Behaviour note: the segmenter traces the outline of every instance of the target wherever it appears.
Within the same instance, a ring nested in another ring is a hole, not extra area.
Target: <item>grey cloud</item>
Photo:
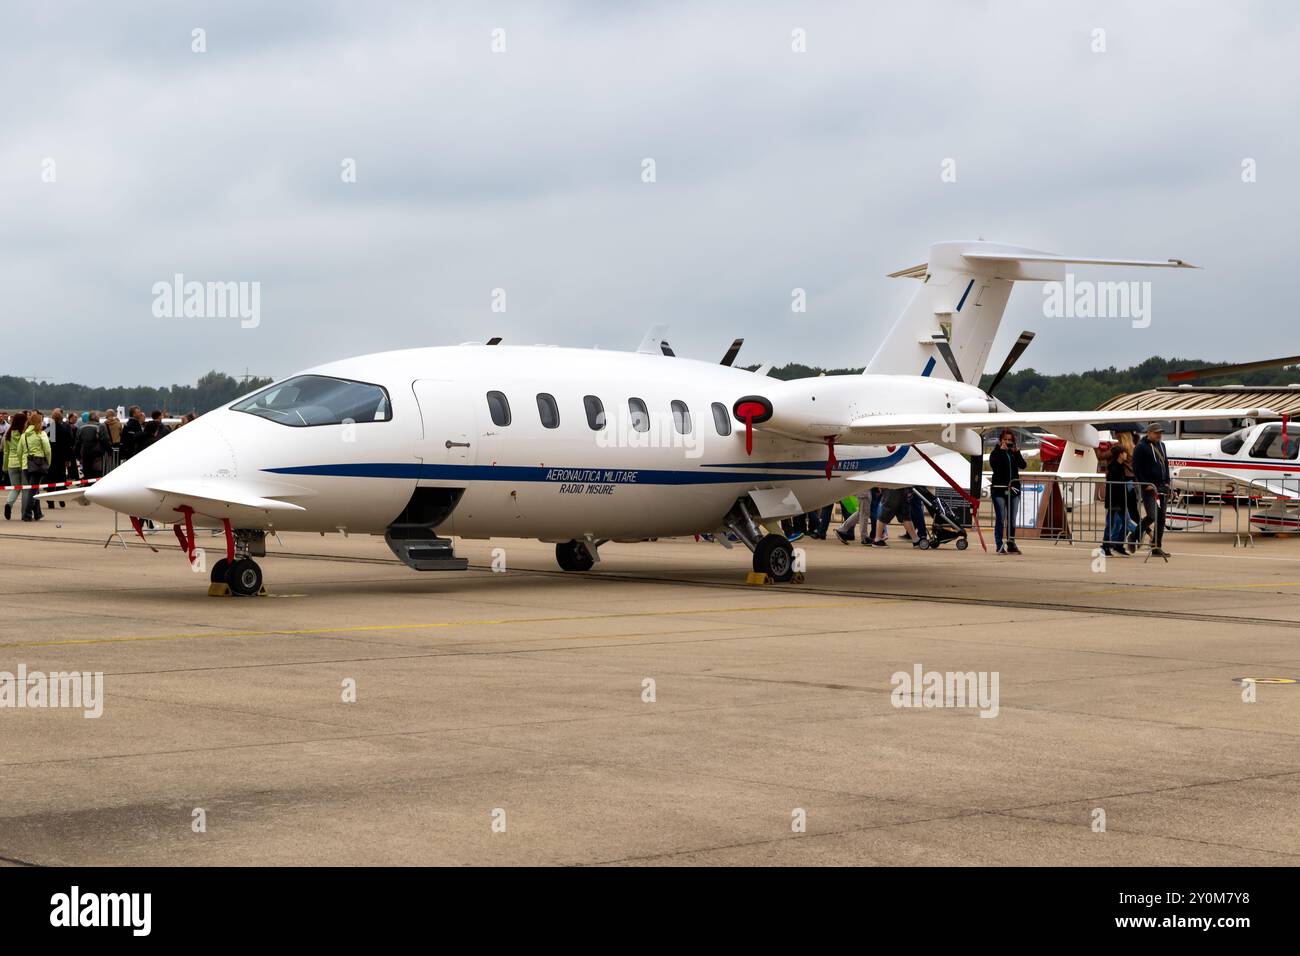
[[[1025,363],[1050,371],[1123,363],[1155,353],[1240,358],[1272,354],[1290,294],[1288,252],[1296,209],[1297,14],[1283,6],[961,3],[878,5],[496,4],[232,4],[21,5],[9,9],[0,39],[0,190],[6,212],[0,255],[8,327],[58,325],[66,345],[44,360],[59,377],[95,383],[190,381],[210,367],[277,375],[357,352],[506,334],[512,341],[631,347],[651,322],[668,322],[677,352],[713,358],[736,334],[747,337],[744,359],[862,364],[912,289],[883,273],[921,260],[934,240],[983,236],[1066,252],[1188,258],[1207,271],[1154,276],[1153,326],[1043,319],[1036,288],[1017,289],[1004,329],[1005,343],[1023,326],[1042,331]],[[255,331],[221,320],[159,320],[150,315],[151,285],[179,272],[196,279],[261,281],[263,321]],[[791,288],[808,289],[809,313],[790,314]],[[208,29],[208,53],[188,51],[192,26]],[[507,288],[509,312],[489,312],[491,289]],[[490,53],[490,29],[506,28],[508,53]],[[1240,161],[1258,159],[1259,182],[1241,184]],[[808,53],[790,52],[792,28],[808,29]],[[640,183],[641,158],[656,159],[658,183]],[[344,157],[357,159],[359,182],[339,182]],[[956,158],[958,182],[940,183],[939,162]],[[1108,52],[1090,53],[1090,31],[1106,28]],[[58,184],[39,181],[44,157],[57,160]]]

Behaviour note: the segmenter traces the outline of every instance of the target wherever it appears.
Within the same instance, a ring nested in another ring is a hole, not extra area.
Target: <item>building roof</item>
[[[1162,387],[1115,396],[1099,406],[1098,410],[1139,410],[1155,408],[1176,409],[1211,409],[1217,407],[1265,407],[1276,410],[1279,414],[1300,415],[1300,384],[1285,386],[1196,386],[1186,385]]]

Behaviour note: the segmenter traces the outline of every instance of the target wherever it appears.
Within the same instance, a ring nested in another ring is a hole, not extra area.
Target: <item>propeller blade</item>
[[[1171,383],[1185,382],[1200,378],[1212,377],[1224,375],[1246,373],[1281,366],[1300,364],[1300,355],[1255,362],[1201,368],[1171,373],[1167,374],[1167,380]]]
[[[936,333],[931,337],[934,344],[947,365],[955,380],[959,382],[965,382],[947,337],[944,333]]]
[[[992,395],[1033,340],[1036,334],[1031,331],[1023,331],[1010,351],[988,389],[987,394]]]
[[[737,356],[740,349],[744,342],[744,338],[736,338],[731,345],[721,360],[720,364],[724,366],[731,366]]]

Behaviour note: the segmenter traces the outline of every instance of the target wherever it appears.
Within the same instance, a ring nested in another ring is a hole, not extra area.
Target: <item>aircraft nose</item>
[[[145,483],[133,475],[144,475],[135,469],[129,468],[126,464],[111,471],[86,490],[85,497],[87,501],[120,513],[135,516],[150,516],[161,505],[163,496],[149,490]]]
[[[86,501],[120,513],[138,517],[150,517],[170,522],[178,519],[165,502],[166,494],[152,489],[173,478],[203,478],[233,476],[235,472],[234,454],[230,443],[205,415],[169,434],[108,473],[86,490]]]

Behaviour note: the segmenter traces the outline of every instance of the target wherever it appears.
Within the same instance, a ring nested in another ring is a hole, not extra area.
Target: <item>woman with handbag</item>
[[[8,476],[8,493],[4,509],[5,520],[10,520],[14,503],[19,501],[22,493],[18,488],[23,484],[22,473],[21,439],[27,423],[27,416],[25,412],[18,412],[13,415],[9,429],[4,436],[3,442],[0,446],[0,461]]]
[[[47,480],[51,459],[51,446],[48,438],[43,429],[43,416],[38,412],[31,412],[22,437],[22,455],[23,483],[28,486],[38,484]],[[40,500],[35,497],[37,491],[29,486],[23,491],[23,521],[40,520],[44,517]]]

